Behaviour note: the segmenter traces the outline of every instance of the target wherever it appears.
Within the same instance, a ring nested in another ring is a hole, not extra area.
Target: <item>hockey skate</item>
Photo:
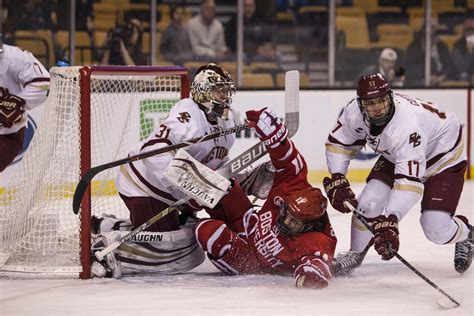
[[[331,271],[334,276],[338,276],[350,274],[355,269],[359,267],[363,261],[366,255],[368,250],[371,247],[366,247],[364,251],[360,252],[351,251],[351,250],[344,252],[339,253],[336,258],[333,259],[331,266]]]
[[[466,224],[470,230],[468,237],[466,240],[458,242],[455,245],[454,263],[455,269],[458,273],[462,273],[466,272],[469,268],[472,262],[472,249],[474,246],[474,239],[473,234],[474,227],[467,223]]]

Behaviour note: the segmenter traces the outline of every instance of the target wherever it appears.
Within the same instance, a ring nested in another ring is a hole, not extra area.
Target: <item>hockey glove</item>
[[[12,127],[15,123],[19,122],[23,118],[23,114],[25,111],[25,101],[20,97],[13,95],[9,93],[8,89],[4,88],[0,88],[0,122],[3,126],[8,128]]]
[[[285,140],[288,134],[288,130],[279,117],[275,113],[272,108],[264,108],[258,111],[247,111],[246,113],[247,121],[250,127],[253,127],[261,140],[265,146],[269,146],[273,148],[277,146],[281,142]]]
[[[301,287],[321,289],[327,287],[329,279],[331,275],[328,264],[326,261],[321,258],[311,258],[306,256],[302,258],[302,262],[296,269],[294,273],[295,278],[296,282],[295,283],[296,287],[301,288]]]
[[[383,260],[388,260],[392,259],[399,249],[399,239],[398,220],[395,215],[392,214],[387,217],[383,215],[381,215],[373,219],[370,223],[372,230],[374,234],[374,247]]]
[[[346,200],[356,208],[357,208],[358,203],[347,179],[343,174],[339,173],[334,173],[331,178],[327,177],[323,178],[323,185],[328,198],[331,204],[334,208],[340,212],[345,213],[352,212],[348,208],[344,206],[343,202]]]

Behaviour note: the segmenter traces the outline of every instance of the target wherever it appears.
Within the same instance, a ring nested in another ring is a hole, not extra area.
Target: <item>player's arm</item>
[[[282,181],[290,182],[292,178],[298,177],[306,179],[307,171],[307,166],[305,160],[296,148],[293,142],[288,137],[288,130],[276,114],[271,108],[265,108],[258,111],[247,111],[246,113],[248,122],[251,127],[254,127],[260,139],[267,149],[269,153],[273,167],[275,168],[275,177],[273,183],[273,188]]]
[[[357,203],[355,196],[345,175],[346,175],[350,162],[365,144],[365,134],[357,132],[359,130],[352,125],[348,107],[353,103],[351,101],[344,109],[330,133],[326,142],[326,160],[329,172],[332,177],[325,177],[323,180],[325,191],[332,206],[337,210],[344,213],[350,213],[349,209],[345,207],[343,202],[347,200],[355,207],[357,207]]]
[[[351,121],[355,119],[351,117],[349,106],[351,106],[352,102],[346,106],[329,134],[325,144],[326,150],[325,154],[328,167],[328,171],[332,174],[339,173],[345,175],[347,172],[351,158],[352,160],[366,143],[364,132],[358,132],[358,128],[352,125],[354,125]]]
[[[50,82],[50,77],[49,73],[45,68],[31,53],[23,52],[24,59],[15,61],[12,68],[8,70],[12,76],[18,77],[19,83],[23,88],[18,95],[18,97],[22,98],[25,102],[27,110],[32,109],[42,104],[46,101]]]

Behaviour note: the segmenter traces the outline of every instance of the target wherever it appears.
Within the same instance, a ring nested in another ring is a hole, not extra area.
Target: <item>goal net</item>
[[[113,214],[119,217],[128,217],[128,211],[117,194],[114,182],[118,169],[114,168],[98,174],[91,183],[90,190],[85,194],[79,215],[75,215],[72,210],[72,197],[81,175],[91,167],[126,157],[130,149],[142,139],[147,137],[167,114],[172,105],[189,94],[189,81],[186,69],[181,67],[146,67],[89,66],[82,67],[52,68],[51,73],[51,84],[48,99],[42,114],[38,129],[16,173],[10,181],[9,185],[0,191],[0,271],[9,273],[18,272],[74,276],[84,278],[90,278],[90,215]]]

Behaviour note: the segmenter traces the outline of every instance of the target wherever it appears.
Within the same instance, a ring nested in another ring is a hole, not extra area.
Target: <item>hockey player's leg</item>
[[[169,205],[157,199],[150,197],[128,197],[121,194],[120,195],[130,212],[130,217],[133,227],[138,227],[163,210],[170,206]],[[149,227],[146,231],[160,232],[173,231],[179,228],[178,212],[171,212]]]
[[[467,218],[461,215],[454,215],[462,192],[464,181],[464,173],[467,165],[465,161],[462,162],[441,172],[430,178],[425,183],[425,187],[422,202],[422,213],[420,221],[427,239],[437,244],[455,244],[454,265],[457,272],[461,273],[465,272],[469,268],[472,261],[473,233],[473,226],[469,223]]]
[[[440,245],[449,244],[455,244],[454,264],[457,272],[462,273],[468,269],[472,261],[472,249],[474,241],[472,236],[473,227],[468,222],[467,218],[461,215],[453,216],[448,212],[436,210],[424,210],[420,218],[420,222],[426,237],[432,242]]]
[[[204,219],[199,222],[195,228],[196,237],[202,249],[208,253],[208,257],[213,264],[221,271],[229,275],[234,275],[242,273],[261,273],[260,265],[256,256],[251,250],[244,237],[240,236],[228,228],[223,221],[210,219]]]
[[[333,261],[332,268],[333,275],[340,275],[350,273],[356,268],[360,266],[364,259],[366,254],[372,243],[372,233],[354,216],[352,217],[351,232],[351,247],[349,251],[339,253]],[[374,179],[369,181],[360,194],[358,198],[358,212],[367,218],[373,218],[381,215],[391,189],[388,185],[381,181]]]

